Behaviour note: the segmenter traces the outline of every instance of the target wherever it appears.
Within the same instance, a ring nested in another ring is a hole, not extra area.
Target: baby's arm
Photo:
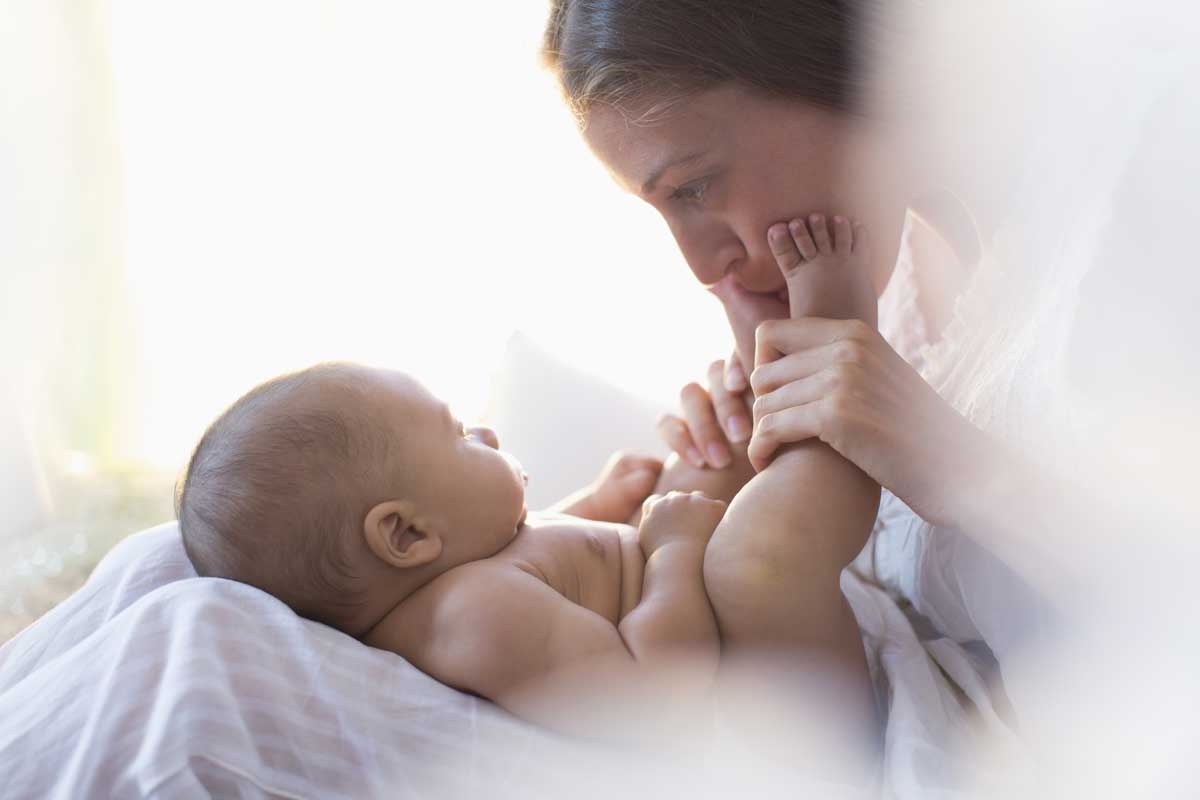
[[[702,570],[704,548],[725,506],[699,496],[675,495],[648,505],[650,515],[638,533],[647,557],[641,602],[617,624],[569,600],[539,578],[506,563],[479,561],[449,572],[409,599],[376,629],[368,644],[398,652],[419,668],[448,685],[486,697],[521,718],[565,734],[629,742],[638,739],[661,743],[685,730],[710,689],[719,653],[716,623],[704,592]]]
[[[689,492],[700,491],[708,497],[728,503],[755,473],[747,453],[747,443],[729,443],[733,461],[725,468],[696,467],[673,453],[664,463],[655,457],[619,452],[610,458],[596,481],[555,504],[547,510],[601,521],[622,522],[637,526],[640,520],[642,502],[649,495],[664,495],[676,491]]]
[[[655,457],[620,451],[611,456],[595,481],[551,506],[549,511],[600,521],[625,522],[640,508],[643,502],[652,492],[663,468],[663,462]]]

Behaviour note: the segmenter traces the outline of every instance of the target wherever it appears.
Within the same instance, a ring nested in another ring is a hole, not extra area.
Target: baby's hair
[[[272,379],[241,397],[208,428],[196,448],[176,492],[176,512],[185,549],[199,576],[226,578],[253,585],[277,597],[302,616],[345,630],[363,597],[345,554],[364,515],[363,485],[386,452],[387,440],[361,411],[368,371],[353,364],[329,363]]]

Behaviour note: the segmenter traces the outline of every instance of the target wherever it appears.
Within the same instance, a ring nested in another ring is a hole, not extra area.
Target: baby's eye
[[[702,201],[710,183],[710,178],[705,177],[679,187],[672,193],[671,200],[675,201],[691,203],[697,203]]]

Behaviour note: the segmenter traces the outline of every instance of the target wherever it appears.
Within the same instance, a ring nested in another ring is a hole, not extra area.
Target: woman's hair
[[[731,81],[779,96],[805,101],[840,112],[855,113],[860,103],[863,24],[878,0],[553,0],[543,46],[543,59],[557,76],[568,103],[582,122],[596,105],[613,106],[628,112],[631,103],[648,105],[651,117],[693,94]]]

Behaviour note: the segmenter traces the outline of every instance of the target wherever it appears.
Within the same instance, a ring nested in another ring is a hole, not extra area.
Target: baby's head
[[[325,364],[271,380],[242,397],[208,428],[192,456],[175,503],[185,548],[199,575],[234,579],[268,591],[302,615],[360,637],[408,594],[450,568],[494,555],[512,540],[525,515],[523,473],[515,460],[498,450],[495,434],[484,428],[466,429],[441,402],[408,375],[347,364]]]

